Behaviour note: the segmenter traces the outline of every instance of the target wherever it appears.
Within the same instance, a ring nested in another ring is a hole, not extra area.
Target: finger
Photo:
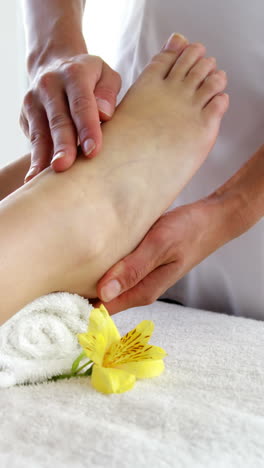
[[[160,266],[154,270],[133,287],[119,296],[115,299],[106,303],[103,301],[96,303],[105,305],[110,315],[112,315],[116,313],[130,308],[149,305],[159,298],[162,294],[176,282],[177,278],[177,266],[173,261],[172,263]]]
[[[121,79],[119,74],[113,70],[105,63],[103,63],[102,73],[100,80],[96,86],[94,92],[96,99],[100,120],[105,121],[110,119],[115,111],[117,96],[120,90],[121,86]]]
[[[27,116],[29,127],[29,136],[32,148],[31,153],[31,162],[29,170],[25,178],[25,183],[29,181],[44,169],[49,166],[53,147],[47,118],[46,114],[44,110],[41,106],[35,106],[33,110],[33,108],[27,112]]]
[[[48,82],[46,74],[45,88],[42,84],[40,95],[47,114],[51,136],[53,141],[53,152],[52,165],[55,171],[63,171],[72,166],[76,158],[77,152],[77,136],[75,126],[70,114],[70,110],[64,93],[58,80],[56,83],[53,78],[52,86]]]
[[[157,244],[154,240],[154,236],[152,236],[151,230],[146,236],[141,243],[133,252],[113,266],[100,280],[97,285],[97,293],[99,298],[106,302],[110,301],[123,292],[132,288],[137,284],[160,264],[159,262],[160,254],[157,259]]]
[[[65,79],[65,88],[69,103],[71,115],[75,125],[84,155],[90,158],[94,156],[101,149],[102,137],[99,115],[96,100],[94,94],[94,89],[98,78],[96,74],[88,78],[84,75],[82,65],[75,63],[71,63],[64,75]]]

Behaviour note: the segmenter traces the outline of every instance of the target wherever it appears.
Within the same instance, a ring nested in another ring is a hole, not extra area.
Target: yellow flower
[[[113,321],[109,315],[105,307],[101,304],[100,308],[96,308],[91,311],[87,333],[78,334],[78,339],[80,344],[83,348],[85,353],[94,363],[92,371],[91,383],[97,390],[105,394],[112,393],[121,393],[131,389],[134,385],[136,378],[147,378],[160,375],[164,369],[164,364],[163,359],[167,353],[160,347],[149,345],[148,342],[154,330],[154,322],[145,320],[140,323],[132,330],[122,337],[120,335]]]

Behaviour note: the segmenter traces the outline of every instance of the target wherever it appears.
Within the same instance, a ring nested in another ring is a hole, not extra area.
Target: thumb
[[[100,299],[105,302],[109,302],[124,292],[132,288],[136,285],[152,271],[156,268],[157,252],[157,247],[147,235],[137,248],[133,252],[113,266],[100,280],[97,285],[97,294]]]
[[[119,92],[121,85],[121,79],[119,74],[108,66],[105,62],[104,62],[101,77],[96,86],[94,92],[101,121],[109,120],[112,116],[115,110],[117,96]]]

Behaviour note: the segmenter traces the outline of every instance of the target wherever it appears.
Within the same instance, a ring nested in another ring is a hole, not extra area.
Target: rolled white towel
[[[46,296],[41,297],[26,306],[16,314],[0,328],[0,387],[7,387],[18,384],[40,382],[55,375],[65,373],[70,371],[73,360],[80,354],[81,350],[75,334],[86,331],[89,314],[93,307],[87,300],[75,294],[65,293],[53,293]]]

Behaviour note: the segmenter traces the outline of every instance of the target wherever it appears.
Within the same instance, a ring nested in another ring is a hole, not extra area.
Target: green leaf
[[[75,374],[77,371],[79,365],[81,361],[86,355],[84,351],[74,360],[71,370],[72,374]]]

